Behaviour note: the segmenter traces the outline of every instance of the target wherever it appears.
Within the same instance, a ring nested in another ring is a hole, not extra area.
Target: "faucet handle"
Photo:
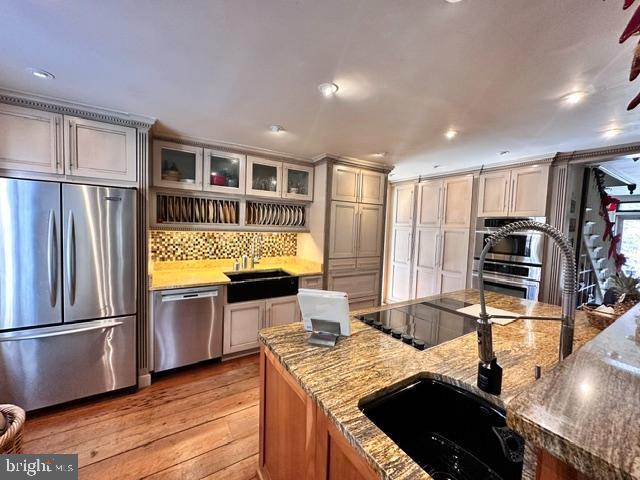
[[[541,367],[540,365],[536,365],[534,368],[534,376],[536,380],[540,379],[541,377]]]

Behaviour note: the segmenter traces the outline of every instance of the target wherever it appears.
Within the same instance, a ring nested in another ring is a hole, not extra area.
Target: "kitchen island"
[[[504,370],[503,388],[500,396],[487,395],[475,387],[478,361],[476,335],[472,332],[422,352],[358,321],[352,320],[352,337],[341,339],[333,350],[311,346],[306,342],[307,334],[299,323],[261,330],[261,444],[260,473],[263,479],[294,478],[322,479],[347,478],[430,479],[429,475],[368,419],[358,407],[360,400],[423,372],[427,372],[435,378],[464,388],[508,410],[510,403],[535,383],[534,366],[541,365],[543,380],[558,364],[559,322],[518,320],[507,325],[494,327],[494,350]],[[559,307],[487,292],[487,305],[526,315],[559,315]],[[582,313],[577,312],[574,351],[578,350],[600,332],[589,325]],[[467,290],[443,296],[471,303],[479,303],[478,291]],[[403,304],[392,304],[375,310],[392,309]],[[398,412],[399,420],[403,420],[403,412]],[[426,299],[406,303],[419,303]]]

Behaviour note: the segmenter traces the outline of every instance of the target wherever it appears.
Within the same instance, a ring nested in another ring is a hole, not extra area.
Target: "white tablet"
[[[340,327],[340,335],[345,336],[350,336],[351,332],[351,327],[349,313],[348,295],[344,292],[329,291],[310,289],[299,289],[297,297],[302,315],[305,330],[312,332],[311,319],[322,320],[339,323]]]

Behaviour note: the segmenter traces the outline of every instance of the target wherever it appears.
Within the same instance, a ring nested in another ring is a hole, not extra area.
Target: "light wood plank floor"
[[[200,366],[158,378],[147,388],[136,392],[87,402],[28,416],[25,428],[24,453],[78,453],[81,479],[176,479],[247,480],[256,478],[258,446],[259,400],[259,362],[257,354],[223,363]]]

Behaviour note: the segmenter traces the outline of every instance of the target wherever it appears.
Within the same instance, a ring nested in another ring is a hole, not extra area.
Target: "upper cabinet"
[[[204,156],[203,189],[207,191],[224,193],[241,194],[245,194],[245,155],[209,149],[204,149]]]
[[[42,174],[66,175],[67,180],[72,181],[76,178],[128,182],[135,182],[137,178],[137,133],[135,128],[94,121],[81,118],[4,104],[0,104],[0,168]]]
[[[366,203],[382,205],[384,201],[386,178],[385,174],[369,170],[356,168],[342,165],[334,165],[333,170],[332,195],[332,200]]]
[[[394,225],[404,225],[411,226],[413,222],[414,208],[415,184],[411,183],[412,184],[399,185],[394,188],[391,201],[393,210],[392,221]]]
[[[64,132],[66,145],[65,154],[66,173],[71,176],[133,182],[137,180],[136,141],[136,129],[129,127],[88,120],[81,118],[65,116]]]
[[[511,190],[510,215],[515,216],[522,216],[539,217],[546,216],[547,195],[549,170],[549,166],[524,167],[511,170]]]
[[[535,165],[530,167],[524,167],[487,173],[480,176],[478,202],[478,217],[484,217],[518,216],[529,217],[546,216],[547,193],[549,169],[549,165]]]
[[[357,168],[341,165],[334,165],[333,170],[332,195],[333,200],[341,201],[356,202],[358,201],[359,188],[359,169]]]
[[[360,183],[359,202],[364,203],[381,205],[384,204],[384,200],[386,183],[386,175],[382,173],[361,169],[359,183]]]
[[[313,167],[294,164],[242,154],[166,141],[155,140],[153,146],[153,182],[155,186],[229,194],[244,195],[272,198],[283,198],[304,201],[313,201]]]
[[[64,173],[62,158],[63,135],[62,130],[62,115],[3,104],[0,104],[0,162],[0,168],[52,174],[60,174]]]
[[[471,220],[471,206],[473,187],[473,179],[471,175],[425,181],[418,184],[418,215],[416,221],[416,227],[450,227],[469,228]]]
[[[481,175],[479,179],[478,211],[477,215],[480,217],[505,216],[508,214],[508,196],[511,170],[505,170],[503,171],[493,172]]]
[[[292,199],[307,201],[313,201],[313,177],[314,171],[313,167],[308,167],[285,163],[283,166],[283,188],[282,197]]]
[[[247,169],[246,194],[274,198],[280,198],[282,195],[282,162],[275,161],[252,156],[247,156]]]
[[[202,178],[203,172],[203,148],[162,141],[154,141],[153,150],[153,182],[155,186],[159,186],[193,190],[202,190],[203,186]]]

